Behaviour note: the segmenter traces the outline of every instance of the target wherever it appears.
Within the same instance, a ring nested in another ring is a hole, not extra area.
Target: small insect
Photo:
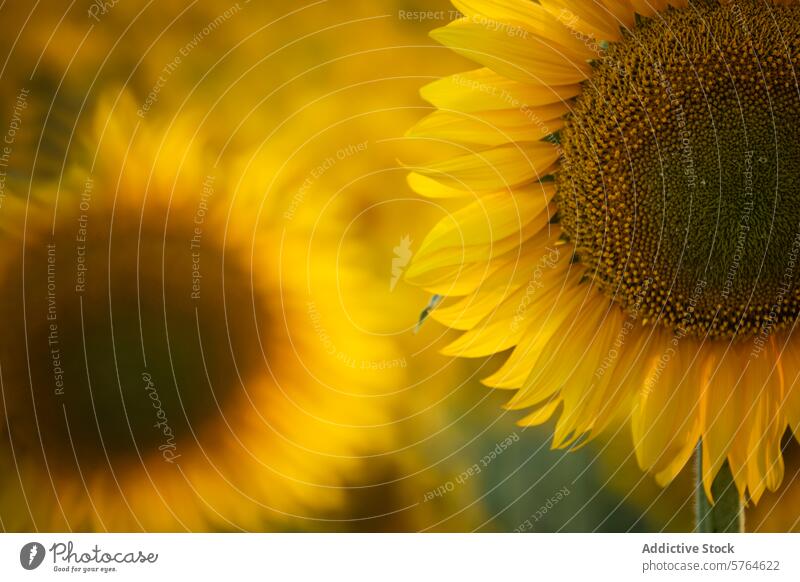
[[[418,322],[415,327],[414,332],[415,334],[418,333],[422,325],[428,317],[433,310],[437,307],[442,300],[444,296],[436,294],[432,296],[428,304],[422,311],[420,314]]]

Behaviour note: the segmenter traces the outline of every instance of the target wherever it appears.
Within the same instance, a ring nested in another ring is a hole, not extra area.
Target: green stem
[[[696,451],[695,506],[696,512],[695,531],[703,533],[736,533],[745,531],[744,516],[744,510],[730,467],[726,461],[716,476],[712,485],[711,490],[714,500],[713,505],[709,500],[703,487],[702,456],[702,443],[698,443]]]

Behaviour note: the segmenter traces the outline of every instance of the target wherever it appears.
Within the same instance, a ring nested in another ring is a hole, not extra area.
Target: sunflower
[[[507,406],[530,411],[521,424],[540,424],[555,416],[554,447],[579,446],[619,419],[629,419],[638,463],[663,485],[674,479],[700,442],[701,474],[707,498],[713,501],[723,474],[742,501],[758,502],[765,490],[776,490],[785,474],[780,441],[789,429],[800,439],[800,342],[793,335],[800,308],[800,123],[800,100],[795,69],[800,58],[800,4],[792,1],[542,0],[453,0],[463,17],[432,33],[432,37],[485,67],[438,80],[422,89],[422,96],[437,109],[412,128],[412,137],[441,144],[443,153],[413,168],[408,180],[415,192],[441,201],[469,199],[430,230],[407,272],[409,280],[449,299],[432,317],[465,333],[447,348],[447,354],[474,357],[510,350],[504,365],[484,381],[488,386],[517,391]]]
[[[382,341],[353,334],[331,291],[338,283],[336,258],[321,251],[308,252],[301,208],[289,226],[273,198],[262,183],[230,179],[224,167],[192,137],[193,129],[175,119],[166,131],[135,121],[135,102],[124,96],[102,101],[82,154],[59,184],[35,186],[28,197],[7,195],[2,208],[0,279],[3,288],[2,317],[6,327],[0,345],[2,431],[0,435],[0,465],[5,476],[0,491],[0,517],[6,530],[215,530],[291,528],[341,502],[345,478],[356,465],[363,443],[383,443],[385,417],[375,386],[391,385],[391,370],[374,373],[349,364],[349,352],[365,358],[389,357],[390,350]]]

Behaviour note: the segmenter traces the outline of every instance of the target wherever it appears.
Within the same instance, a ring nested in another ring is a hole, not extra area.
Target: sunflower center
[[[784,326],[800,314],[800,88],[796,76],[800,52],[800,6],[769,6],[761,1],[747,0],[735,3],[697,2],[683,10],[670,9],[640,23],[598,61],[560,137],[564,160],[557,178],[558,202],[565,231],[575,244],[577,257],[589,266],[603,290],[633,313],[694,335],[728,337],[752,335]]]
[[[8,242],[0,272],[4,299],[0,308],[5,328],[0,340],[4,403],[10,442],[18,458],[46,461],[49,470],[75,472],[111,466],[123,469],[148,458],[178,464],[187,451],[213,446],[215,438],[228,433],[232,404],[242,398],[250,378],[264,368],[256,328],[263,314],[253,307],[250,274],[232,252],[223,250],[222,234],[207,223],[198,227],[196,208],[173,207],[170,212],[146,209],[140,231],[139,211],[119,211],[112,222],[110,210],[70,208],[71,202],[61,202],[54,233],[51,213],[31,208],[26,236]]]

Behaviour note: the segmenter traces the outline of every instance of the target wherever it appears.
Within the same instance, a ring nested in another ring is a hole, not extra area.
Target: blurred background
[[[417,95],[421,85],[472,66],[428,38],[428,32],[458,16],[444,0],[351,2],[341,0],[289,3],[226,0],[137,2],[127,0],[67,1],[43,0],[0,5],[0,133],[13,130],[13,144],[4,160],[0,213],[3,229],[14,230],[25,213],[8,212],[13,198],[27,208],[33,192],[60,192],[70,186],[65,177],[107,145],[93,138],[105,115],[167,143],[197,142],[204,158],[228,169],[224,179],[234,193],[247,188],[259,225],[272,239],[242,235],[270,256],[287,257],[279,241],[291,239],[297,250],[276,271],[277,288],[319,306],[324,335],[311,317],[289,320],[288,338],[299,326],[310,328],[309,338],[322,344],[321,356],[299,356],[293,365],[307,373],[280,384],[291,393],[326,369],[326,387],[336,393],[363,382],[376,417],[367,430],[347,421],[347,406],[337,418],[338,430],[349,432],[344,463],[328,463],[303,477],[311,490],[287,511],[270,511],[281,499],[279,478],[244,495],[238,487],[222,488],[214,496],[184,497],[186,505],[205,506],[202,514],[225,513],[226,520],[198,519],[189,525],[133,519],[32,520],[20,507],[33,482],[19,477],[27,452],[3,436],[0,523],[4,530],[49,529],[252,529],[264,531],[686,531],[692,527],[692,468],[663,491],[637,468],[626,425],[574,453],[550,449],[550,425],[526,429],[515,424],[522,414],[502,409],[508,395],[480,385],[501,360],[455,360],[438,353],[455,335],[430,320],[415,330],[421,312],[432,298],[403,282],[402,271],[432,225],[448,212],[447,202],[420,199],[406,186],[404,163],[412,162],[421,145],[409,143],[403,134],[430,109]],[[97,498],[90,485],[59,510],[67,515]],[[4,396],[29,389],[23,377],[4,376]],[[286,464],[314,463],[315,452],[302,445]],[[95,185],[93,197],[114,196],[114,180]],[[275,438],[265,426],[251,429],[248,442]],[[105,514],[130,512],[122,502],[103,501]],[[280,281],[303,272],[302,284],[291,290]],[[299,419],[291,421],[299,435],[316,429]],[[756,518],[759,529],[788,527]],[[72,475],[50,477],[55,490]],[[9,435],[15,434],[9,406],[5,411]],[[135,318],[135,314],[119,310],[114,319]],[[176,386],[185,399],[193,398],[191,390]],[[170,167],[167,150],[158,165]],[[350,370],[337,374],[335,364]]]

